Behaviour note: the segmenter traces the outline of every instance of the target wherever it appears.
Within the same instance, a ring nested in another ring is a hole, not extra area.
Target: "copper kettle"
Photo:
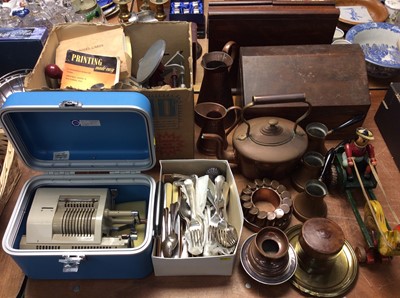
[[[242,122],[236,129],[232,137],[233,151],[223,151],[223,141],[217,134],[202,134],[203,138],[216,140],[219,144],[216,156],[220,159],[225,159],[239,166],[242,174],[249,179],[254,179],[266,177],[272,179],[281,179],[290,175],[291,171],[295,168],[308,147],[308,138],[306,132],[297,124],[308,116],[311,111],[311,104],[305,100],[305,94],[289,94],[285,95],[254,96],[253,101],[245,106],[242,111]],[[302,102],[308,105],[307,111],[294,122],[283,118],[275,117],[261,117],[248,120],[244,118],[246,110],[256,105],[267,104],[293,103],[295,102]]]

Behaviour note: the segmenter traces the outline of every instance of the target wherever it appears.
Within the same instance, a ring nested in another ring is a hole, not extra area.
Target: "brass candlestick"
[[[120,24],[121,23],[126,23],[131,22],[136,20],[137,19],[133,17],[137,15],[132,11],[133,7],[133,1],[135,0],[113,0],[113,2],[119,6],[120,10],[118,16]],[[129,6],[130,3],[130,8]]]
[[[156,5],[156,10],[155,17],[158,21],[162,21],[166,19],[167,16],[166,15],[164,9],[164,4],[168,2],[168,0],[150,0],[152,3]]]
[[[163,5],[162,4],[158,4],[157,6],[156,4],[156,12],[155,17],[158,21],[162,21],[166,19],[166,16]]]

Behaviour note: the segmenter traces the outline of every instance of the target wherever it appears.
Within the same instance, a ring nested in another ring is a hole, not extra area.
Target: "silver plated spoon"
[[[182,219],[184,219],[187,223],[189,219],[190,221],[191,215],[191,209],[187,201],[187,199],[184,191],[181,193],[185,195],[180,196],[179,214]]]
[[[166,235],[165,239],[162,243],[162,249],[164,258],[165,257],[170,258],[172,257],[177,246],[179,241],[177,233],[175,231],[175,223],[176,219],[179,209],[179,203],[175,202],[170,205],[170,209],[169,214],[171,219],[169,233],[168,230],[168,211],[166,215],[167,220],[165,224],[167,228],[165,229],[166,233]]]

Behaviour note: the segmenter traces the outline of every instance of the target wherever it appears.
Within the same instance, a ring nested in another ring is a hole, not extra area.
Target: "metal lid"
[[[342,248],[344,244],[345,239],[344,234],[340,226],[336,223],[329,219],[325,218],[311,218],[303,224],[299,239],[301,245],[304,251],[305,251],[310,255],[315,257],[324,258],[337,254]]]
[[[166,42],[160,39],[153,43],[151,47],[147,51],[143,58],[139,62],[139,66],[136,79],[138,83],[143,83],[149,80],[149,78],[153,75],[160,63],[164,55],[166,46]]]
[[[293,126],[295,125],[290,120],[275,118],[269,118],[266,125],[260,121],[253,126],[250,130],[250,135],[253,141],[258,144],[262,145],[273,146],[281,145],[289,142],[293,139],[294,133]]]

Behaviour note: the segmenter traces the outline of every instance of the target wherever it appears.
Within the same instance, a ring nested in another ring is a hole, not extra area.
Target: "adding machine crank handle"
[[[109,219],[112,224],[120,224],[120,226],[115,226],[111,229],[114,231],[121,231],[126,229],[130,229],[130,233],[128,234],[121,235],[121,238],[127,240],[127,244],[128,248],[133,248],[133,241],[138,239],[138,236],[136,228],[136,224],[145,224],[147,223],[146,219],[140,219],[139,212],[137,211],[128,211],[114,210],[104,209],[104,217]]]
[[[138,211],[127,211],[113,210],[105,209],[104,212],[104,216],[109,219],[110,219],[113,224],[144,224],[147,222],[146,219],[141,219]]]

